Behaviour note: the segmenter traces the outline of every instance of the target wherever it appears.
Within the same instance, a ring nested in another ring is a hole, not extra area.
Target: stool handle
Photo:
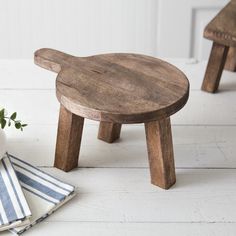
[[[38,50],[34,53],[34,60],[35,64],[41,67],[54,72],[58,73],[60,72],[63,65],[68,64],[71,59],[74,57],[72,56],[67,54],[53,49],[47,48],[43,48]]]

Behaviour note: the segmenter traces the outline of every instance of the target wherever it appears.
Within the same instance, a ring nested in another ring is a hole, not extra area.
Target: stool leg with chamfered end
[[[145,123],[145,128],[147,145],[148,153],[150,168],[151,179],[151,183],[160,187],[166,189],[170,188],[176,182],[175,169],[174,158],[172,138],[170,118],[166,118],[158,121],[154,121]]]
[[[226,62],[225,67],[224,69],[234,72],[236,72],[236,47],[230,47],[227,58]]]
[[[61,104],[60,111],[57,136],[57,137],[55,157],[54,165],[55,167],[65,171],[69,171],[78,166],[78,160],[82,135],[84,120],[85,119],[81,117],[74,114],[69,111],[64,107]]]
[[[217,91],[221,77],[225,64],[228,52],[229,47],[227,46],[222,45],[215,42],[214,41],[212,48],[210,56],[205,74],[205,76],[202,85],[202,90],[213,93]]]
[[[101,121],[100,123],[98,135],[98,139],[102,140],[108,143],[112,143],[116,140],[119,139],[120,135],[121,129],[122,124]]]

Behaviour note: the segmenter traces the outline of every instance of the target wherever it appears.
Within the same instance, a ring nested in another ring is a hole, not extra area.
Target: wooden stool
[[[229,2],[206,27],[204,31],[204,37],[213,41],[213,44],[204,79],[202,85],[202,90],[213,93],[217,91],[223,70],[224,68],[231,71],[236,71],[236,0],[232,0],[230,3]]]
[[[78,166],[78,159],[83,128],[84,118],[100,121],[98,138],[106,142],[111,143],[120,137],[121,124],[145,123],[146,136],[150,166],[151,176],[152,183],[162,188],[167,189],[174,184],[176,180],[174,163],[170,116],[182,108],[188,100],[189,90],[189,84],[187,79],[183,73],[172,65],[158,59],[142,55],[130,54],[107,54],[88,57],[74,57],[61,52],[50,49],[41,49],[35,52],[35,63],[44,68],[58,73],[56,81],[56,95],[61,105],[60,111],[55,158],[54,166],[67,172]]]

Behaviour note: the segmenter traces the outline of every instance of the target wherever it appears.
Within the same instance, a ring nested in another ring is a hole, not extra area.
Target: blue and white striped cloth
[[[24,193],[26,199],[32,213],[32,215],[29,219],[30,222],[26,225],[10,229],[10,231],[18,235],[22,234],[24,232],[47,217],[66,202],[72,198],[75,194],[75,187],[65,183],[33,166],[28,163],[8,154],[11,162],[14,168],[19,181]]]
[[[10,160],[6,153],[0,161],[0,231],[2,231],[14,227],[24,224],[28,223],[27,219],[31,216],[31,212],[28,205],[20,185],[13,167]]]

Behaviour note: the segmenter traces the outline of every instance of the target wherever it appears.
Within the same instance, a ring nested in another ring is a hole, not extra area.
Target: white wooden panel
[[[163,223],[167,222],[178,223],[186,223],[213,222],[217,223],[232,222],[236,222],[236,211],[231,209],[236,203],[236,186],[235,184],[236,174],[235,170],[196,170],[192,169],[184,170],[177,170],[178,183],[168,191],[164,191],[149,183],[149,172],[145,169],[111,169],[107,168],[97,169],[81,169],[67,173],[54,169],[46,169],[46,171],[70,183],[74,184],[77,188],[78,195],[61,209],[46,220],[50,221],[93,222],[129,222],[140,223],[144,222]]]
[[[235,156],[236,150],[236,139],[235,135],[236,131],[236,127],[214,126],[210,127],[204,126],[172,126],[174,146],[176,168],[236,168],[236,160]],[[91,124],[86,123],[84,128],[80,154],[79,167],[110,168],[126,168],[131,167],[144,168],[148,168],[148,161],[146,143],[144,129],[144,125],[123,125],[122,130],[121,139],[111,146],[97,139],[98,122]],[[44,166],[53,166],[57,126],[55,125],[34,125],[30,124],[23,132],[17,132],[11,129],[7,131],[8,141],[8,151],[16,156],[21,157],[35,165]]]
[[[203,30],[205,26],[209,21],[228,1],[228,0],[182,0],[175,1],[173,0],[160,0],[159,3],[158,14],[157,51],[157,55],[163,57],[185,57],[183,58],[193,57],[199,60],[206,59],[209,51],[210,43],[202,40],[203,34]]]
[[[0,0],[1,5],[0,12],[0,33],[1,37],[0,52],[0,58],[32,58],[35,50],[42,47],[51,47],[81,56],[114,51],[128,51],[149,54],[154,54],[156,45],[156,19],[157,1],[155,0],[92,0],[27,0]]]
[[[218,12],[221,9],[212,7],[213,8],[196,8],[192,10],[192,26],[190,46],[190,56],[191,58],[195,58],[198,60],[204,60],[208,59],[212,45],[212,41],[208,40],[203,37],[204,28],[210,21]]]
[[[32,59],[23,60],[21,59],[15,60],[10,59],[6,60],[0,59],[0,89],[6,89],[10,90],[14,89],[18,90],[19,89],[55,89],[55,82],[56,74],[47,70],[45,70],[35,65]]]
[[[178,183],[168,191],[164,191],[148,183],[147,180],[149,177],[147,170],[139,169],[82,169],[68,173],[65,173],[55,169],[49,168],[43,168],[43,170],[75,185],[78,195],[68,203],[48,218],[42,223],[29,230],[25,235],[42,235],[42,233],[57,235],[62,235],[79,231],[85,235],[98,235],[99,232],[103,235],[124,235],[121,233],[127,233],[127,235],[143,235],[143,233],[150,235],[155,235],[161,232],[165,235],[194,235],[198,236],[203,235],[234,235],[235,231],[235,211],[231,209],[235,203],[235,182],[236,174],[234,170],[177,170]],[[10,235],[4,232],[0,235]]]
[[[0,33],[1,37],[0,52],[0,58],[32,58],[35,50],[42,47],[53,47],[74,54],[83,56],[100,53],[120,51],[125,52],[134,52],[163,57],[195,57],[200,60],[207,58],[210,43],[202,39],[202,31],[205,25],[227,2],[227,0],[121,0],[102,0],[98,1],[94,0],[37,0],[33,1],[29,0],[7,0],[9,1],[0,0],[1,5],[0,12]]]
[[[79,232],[78,235],[89,236],[96,236],[100,235],[105,236],[119,236],[123,235],[128,236],[141,236],[145,235],[152,236],[160,235],[165,236],[200,236],[204,235],[211,236],[224,235],[231,236],[235,236],[236,227],[236,223],[179,223],[128,223],[124,222],[120,223],[108,223],[86,222],[64,222],[43,222],[37,225],[32,229],[23,234],[29,236],[38,236],[47,235],[50,231],[50,236],[54,236],[75,235],[75,232]],[[12,236],[12,233],[5,232],[0,234],[2,236]]]

